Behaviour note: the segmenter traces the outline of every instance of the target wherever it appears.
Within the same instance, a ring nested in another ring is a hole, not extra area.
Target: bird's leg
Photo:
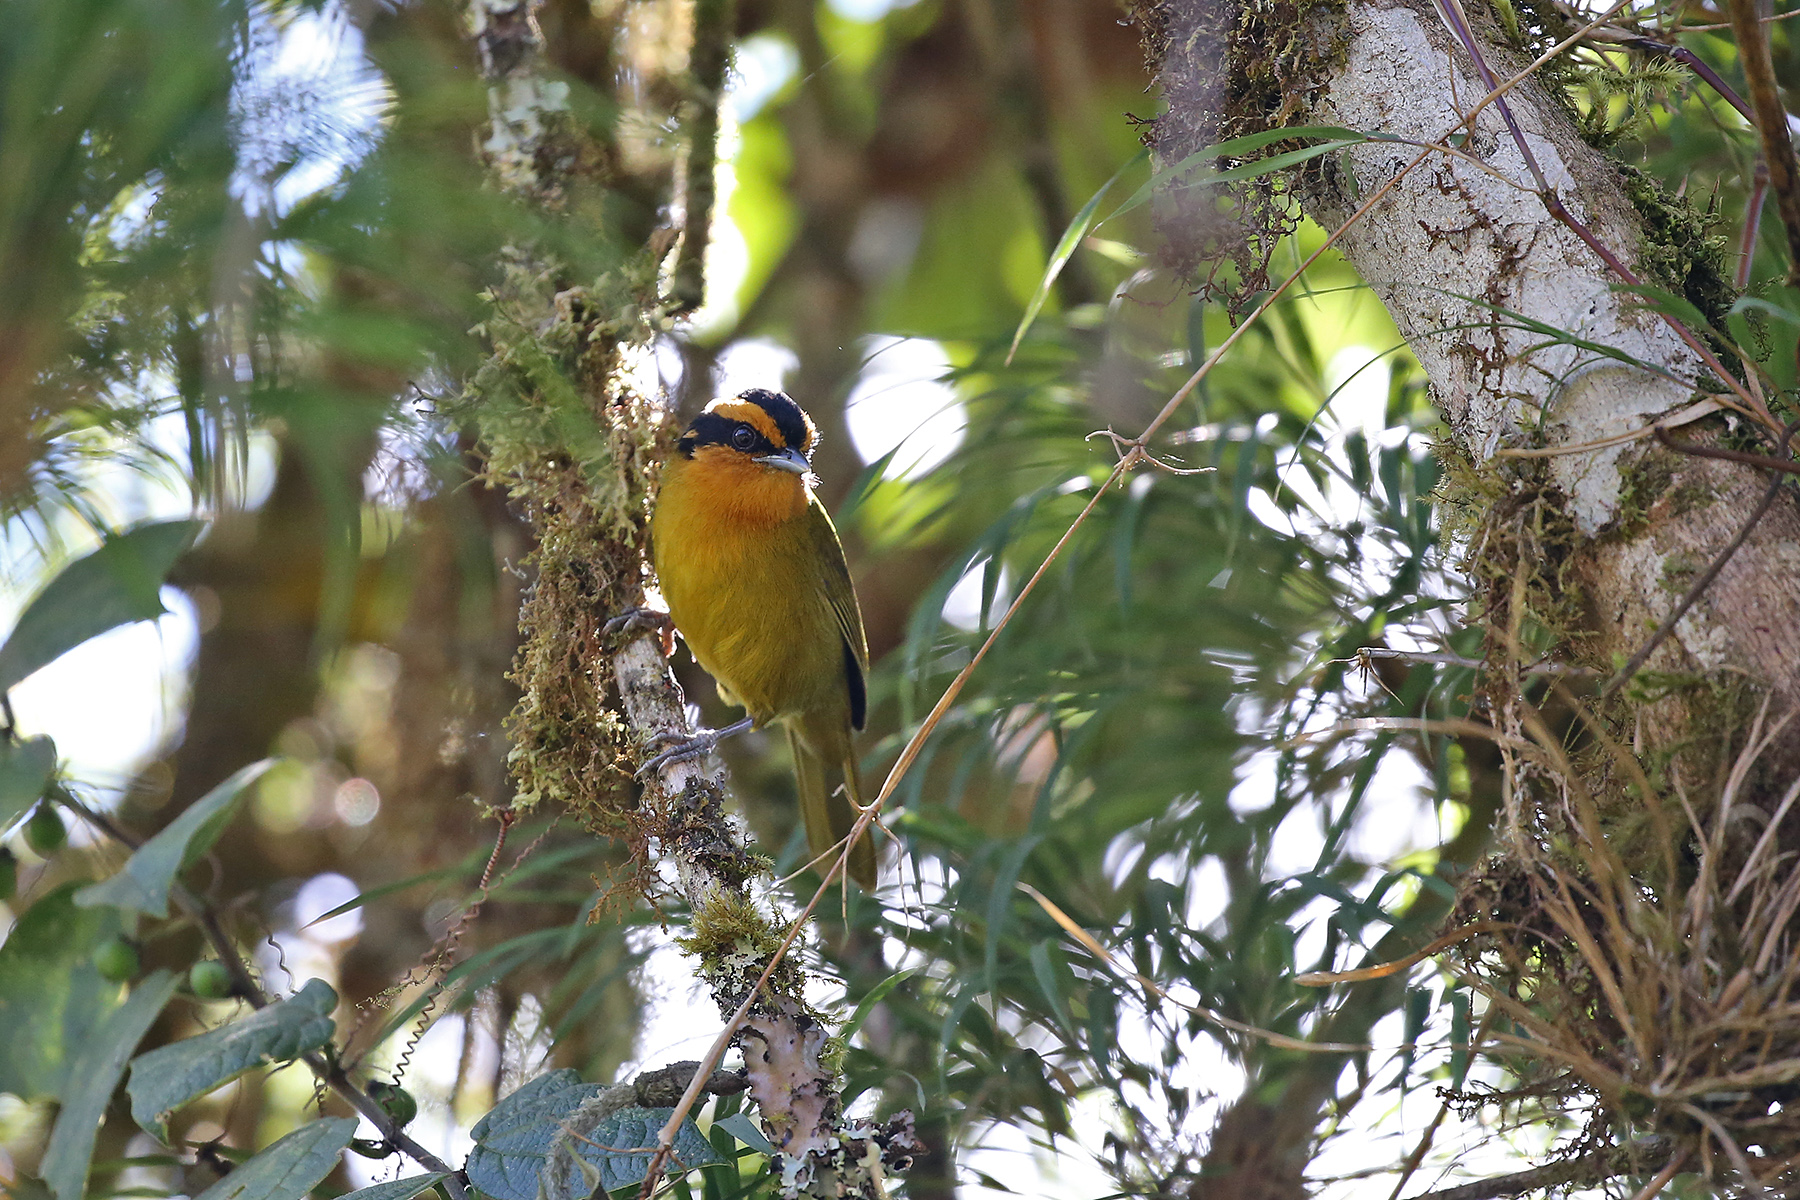
[[[643,749],[648,750],[667,743],[671,748],[645,761],[636,772],[638,779],[646,778],[670,763],[690,761],[711,752],[723,738],[752,729],[754,718],[747,717],[719,730],[703,730],[691,737],[663,733],[654,735],[645,741]]]

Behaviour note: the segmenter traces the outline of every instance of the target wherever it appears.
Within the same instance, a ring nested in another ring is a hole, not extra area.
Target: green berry
[[[349,1149],[362,1157],[379,1160],[390,1156],[393,1152],[392,1148],[384,1141],[377,1141],[359,1138],[353,1138],[349,1145]]]
[[[93,959],[96,968],[102,977],[113,982],[128,982],[137,976],[141,967],[140,956],[135,946],[125,938],[115,936],[98,947]]]
[[[203,999],[213,1000],[224,999],[232,993],[233,983],[230,971],[219,960],[210,959],[197,962],[189,969],[189,986],[194,995]]]
[[[63,846],[67,839],[67,830],[54,805],[41,802],[25,825],[25,837],[27,845],[39,856],[48,858]]]
[[[0,846],[0,900],[10,899],[16,890],[17,880],[17,860],[10,850]]]
[[[397,1085],[375,1080],[369,1086],[369,1094],[399,1128],[405,1128],[417,1115],[417,1102],[405,1089]]]

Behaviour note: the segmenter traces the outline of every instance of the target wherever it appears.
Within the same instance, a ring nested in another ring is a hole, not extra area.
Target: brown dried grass
[[[1798,714],[1773,715],[1766,700],[1717,774],[1698,788],[1690,771],[1666,770],[1658,787],[1640,761],[1579,700],[1562,693],[1586,732],[1578,752],[1552,733],[1541,714],[1516,692],[1508,709],[1520,736],[1505,739],[1510,796],[1501,852],[1465,884],[1455,923],[1490,922],[1492,930],[1461,945],[1462,975],[1490,1003],[1492,1055],[1522,1076],[1520,1093],[1567,1111],[1598,1105],[1588,1139],[1662,1135],[1710,1176],[1733,1176],[1746,1193],[1793,1194],[1800,1186],[1800,859],[1800,779],[1772,785],[1767,767]],[[1629,863],[1608,835],[1618,805],[1605,815],[1592,790],[1597,779],[1642,807],[1648,850]]]

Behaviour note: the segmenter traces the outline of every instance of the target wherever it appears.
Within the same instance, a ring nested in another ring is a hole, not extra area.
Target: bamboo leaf
[[[1140,150],[1113,174],[1077,213],[1053,249],[1043,277],[1027,305],[1014,336],[1005,361],[1010,365],[1022,340],[1044,305],[1056,280],[1093,224],[1098,207],[1108,192],[1128,170],[1147,160],[1148,147]]]

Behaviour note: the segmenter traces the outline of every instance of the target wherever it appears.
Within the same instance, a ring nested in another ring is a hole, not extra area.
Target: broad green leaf
[[[1027,305],[1008,351],[1006,361],[1009,366],[1022,340],[1044,305],[1056,280],[1093,224],[1098,207],[1106,195],[1124,174],[1147,159],[1149,151],[1147,147],[1141,149],[1104,183],[1075,216],[1052,251],[1043,277]]]
[[[4,832],[27,813],[42,795],[55,769],[56,753],[54,742],[49,737],[39,736],[17,743],[0,741],[0,834]]]
[[[6,1045],[0,1053],[0,1090],[33,1099],[63,1094],[72,1060],[122,1000],[123,988],[102,978],[92,962],[95,948],[127,930],[125,915],[115,910],[80,910],[73,904],[73,893],[80,883],[70,882],[42,896],[24,912],[0,949],[0,1029],[5,1029]]]
[[[722,1129],[729,1133],[745,1146],[762,1154],[771,1156],[776,1153],[775,1148],[756,1123],[746,1113],[738,1112],[713,1122],[713,1128]]]
[[[478,1122],[472,1133],[475,1143],[465,1170],[471,1184],[493,1200],[538,1200],[540,1194],[547,1200],[577,1200],[595,1193],[596,1185],[609,1190],[641,1182],[661,1131],[674,1110],[627,1107],[595,1121],[577,1110],[605,1090],[601,1085],[582,1082],[575,1070],[563,1069],[539,1077],[517,1090]],[[672,1172],[678,1174],[700,1167],[724,1162],[690,1118],[681,1125],[673,1149]],[[556,1165],[546,1170],[555,1151]]]
[[[434,1186],[447,1177],[447,1173],[437,1172],[374,1185],[342,1195],[338,1200],[409,1200]]]
[[[74,899],[79,906],[88,907],[107,905],[163,918],[168,915],[169,892],[180,871],[212,847],[230,816],[233,805],[274,760],[262,760],[238,771],[185,810],[178,818],[140,847],[116,876],[83,888]]]
[[[310,1123],[281,1138],[241,1164],[194,1200],[301,1200],[332,1171],[359,1124],[355,1118],[329,1118]]]
[[[326,1044],[336,1029],[330,1016],[337,1003],[337,994],[323,980],[312,979],[295,995],[207,1033],[147,1052],[132,1061],[128,1086],[133,1118],[146,1130],[166,1141],[166,1117],[182,1106],[261,1064],[289,1061]]]
[[[204,528],[204,521],[186,520],[143,524],[108,539],[99,549],[68,564],[26,607],[12,632],[0,646],[0,691],[6,690],[74,647],[119,625],[154,619],[167,612],[160,600],[160,587],[174,564]]]
[[[58,1200],[81,1200],[97,1134],[112,1095],[136,1046],[176,990],[177,976],[161,969],[140,982],[121,1006],[74,1053],[60,1108],[41,1165],[41,1174]]]

